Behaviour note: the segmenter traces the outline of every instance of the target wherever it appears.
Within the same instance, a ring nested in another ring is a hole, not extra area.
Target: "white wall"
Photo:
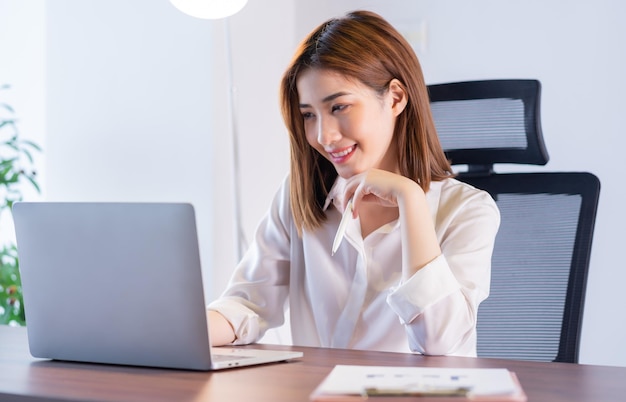
[[[228,55],[225,46],[228,40],[225,20],[210,21],[193,18],[178,11],[166,0],[113,0],[105,2],[87,2],[79,0],[32,1],[0,0],[0,83],[11,83],[13,87],[5,100],[14,106],[21,120],[22,135],[43,145],[44,153],[38,158],[45,199],[55,201],[191,201],[196,207],[203,262],[213,267],[205,272],[208,299],[214,298],[223,290],[237,259],[234,221],[233,146],[229,123]],[[240,144],[241,188],[244,204],[242,228],[249,238],[288,169],[288,148],[277,101],[278,80],[294,46],[293,31],[293,6],[289,0],[251,1],[241,13],[229,19],[232,46],[241,50],[232,54],[238,129],[243,135]],[[9,220],[3,219],[0,236],[13,238]]]
[[[206,271],[208,298],[214,298],[222,291],[236,261],[235,251],[233,163],[229,113],[228,56],[225,46],[226,20],[211,21],[196,19],[178,11],[165,0],[158,2],[151,0],[88,2],[77,0],[57,0],[47,4],[48,137],[47,192],[49,200],[191,201],[196,208],[203,261],[213,268]],[[229,20],[233,48],[245,48],[246,52],[233,52],[233,59],[239,131],[244,135],[240,143],[242,199],[251,200],[242,211],[245,230],[251,233],[287,168],[286,146],[275,139],[284,135],[275,99],[279,71],[266,67],[274,62],[285,64],[281,47],[267,46],[289,28],[291,17],[267,27],[258,17],[269,13],[260,2],[252,2],[243,12]],[[285,1],[273,1],[278,10],[290,10]],[[257,43],[252,43],[246,32],[258,31]],[[273,151],[283,156],[283,163],[272,155]]]
[[[187,201],[195,205],[200,233],[204,259],[213,253],[212,190],[214,183],[212,151],[214,141],[222,138],[211,133],[227,131],[223,126],[212,126],[211,122],[218,113],[224,113],[211,95],[211,78],[216,74],[210,59],[214,45],[210,39],[216,24],[206,24],[177,12],[167,2],[139,1],[88,2],[69,0],[47,2],[47,103],[48,111],[47,136],[47,199],[55,201]]]
[[[200,21],[179,13],[165,0],[86,2],[79,0],[31,1],[27,7],[19,0],[0,0],[0,82],[25,83],[27,90],[20,89],[22,118],[37,128],[27,130],[35,136],[45,128],[45,191],[48,199],[190,201],[197,207],[204,262],[212,262],[215,268],[205,274],[212,282],[208,289],[209,298],[219,294],[235,262],[231,141],[228,129],[228,92],[223,21]],[[615,304],[626,276],[619,253],[621,234],[625,221],[621,206],[625,198],[613,161],[620,161],[618,150],[623,143],[620,119],[626,85],[620,74],[626,70],[624,50],[626,27],[617,22],[626,9],[620,0],[552,2],[541,1],[453,0],[361,0],[301,2],[293,0],[250,0],[246,9],[230,19],[240,145],[244,231],[248,240],[288,167],[287,141],[277,105],[278,81],[299,39],[326,18],[363,6],[377,11],[418,40],[418,51],[428,83],[483,78],[539,78],[543,84],[543,127],[551,160],[545,170],[588,170],[599,176],[603,185],[588,287],[581,353],[581,362],[626,366],[626,321]],[[35,40],[24,38],[26,32],[34,32]],[[33,56],[40,65],[31,71]],[[4,70],[12,72],[7,80],[1,75]]]

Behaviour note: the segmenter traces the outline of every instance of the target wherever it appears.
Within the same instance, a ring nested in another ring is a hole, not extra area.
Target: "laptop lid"
[[[261,363],[297,357],[302,353],[273,355],[265,350],[263,358],[249,357],[240,362],[213,362],[209,339],[194,207],[185,203],[95,203],[19,202],[13,208],[30,352],[35,357],[101,363],[203,370]]]

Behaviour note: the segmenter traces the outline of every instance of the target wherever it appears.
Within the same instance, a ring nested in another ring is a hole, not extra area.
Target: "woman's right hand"
[[[209,332],[210,330],[209,338],[212,346],[219,346],[229,344],[235,341],[236,337],[233,327],[225,317],[217,311],[209,310],[207,313],[207,318],[209,322]]]

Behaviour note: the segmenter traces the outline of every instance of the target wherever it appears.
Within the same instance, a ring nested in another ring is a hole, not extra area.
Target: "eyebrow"
[[[351,94],[348,92],[338,92],[327,96],[322,99],[322,102],[325,103],[335,100],[336,98]],[[301,108],[307,108],[312,106],[308,104],[299,104],[300,109]]]

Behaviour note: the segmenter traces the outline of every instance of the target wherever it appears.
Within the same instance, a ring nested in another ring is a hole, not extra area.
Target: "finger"
[[[362,201],[365,195],[364,191],[364,187],[365,183],[361,182],[356,188],[351,198],[352,200],[352,214],[353,218],[357,217],[359,213],[359,208]]]

